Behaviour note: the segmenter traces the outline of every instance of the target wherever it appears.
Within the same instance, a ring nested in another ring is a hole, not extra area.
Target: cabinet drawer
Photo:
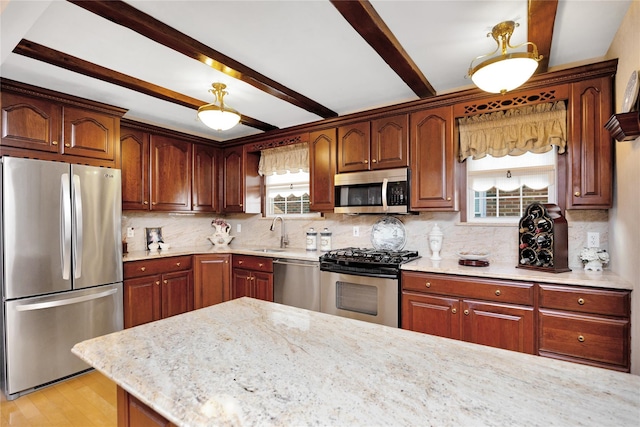
[[[247,269],[256,271],[273,272],[273,264],[271,258],[237,255],[233,255],[232,259],[233,267]]]
[[[630,317],[630,293],[627,291],[617,291],[565,286],[558,286],[540,285],[539,306],[543,308],[574,311],[583,313],[600,314],[610,316]]]
[[[171,257],[158,259],[148,260],[132,261],[124,263],[124,278],[126,279],[156,274],[160,274],[177,271],[188,270],[192,268],[192,256],[180,256],[178,257]]]
[[[402,272],[402,289],[428,293],[502,302],[524,305],[533,305],[534,297],[534,287],[532,283],[507,281],[473,278],[474,279],[457,276],[450,276],[434,274],[426,274],[407,272]]]
[[[615,365],[628,369],[629,361],[630,324],[628,320],[620,320],[601,317],[572,314],[544,310],[540,310],[539,317],[540,334],[539,345],[540,355],[554,357],[559,355],[577,358],[600,363]]]

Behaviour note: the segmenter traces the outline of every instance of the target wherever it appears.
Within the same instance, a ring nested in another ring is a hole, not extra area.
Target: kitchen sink
[[[249,249],[252,251],[270,253],[274,253],[287,251],[285,249],[281,249],[265,248],[256,248],[252,249]]]

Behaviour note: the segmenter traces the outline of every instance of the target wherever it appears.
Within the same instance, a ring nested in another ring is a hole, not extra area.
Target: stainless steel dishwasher
[[[274,302],[305,309],[316,311],[320,311],[320,277],[319,262],[293,259],[276,259],[273,261],[274,279]]]

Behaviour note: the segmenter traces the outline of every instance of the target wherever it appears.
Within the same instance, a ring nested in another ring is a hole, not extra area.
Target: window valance
[[[259,175],[269,175],[276,174],[281,175],[289,172],[309,172],[309,151],[307,143],[303,143],[262,150],[258,168]]]
[[[558,146],[558,153],[564,153],[566,146],[566,107],[563,101],[521,107],[497,112],[466,117],[459,119],[460,147],[459,161],[463,161],[469,157],[479,159],[484,157],[488,154],[494,157],[500,157],[508,155],[519,155],[527,152],[542,153],[550,151],[554,146]]]

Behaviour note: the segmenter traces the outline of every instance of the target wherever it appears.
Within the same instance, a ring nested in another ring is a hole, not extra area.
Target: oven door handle
[[[382,184],[382,201],[383,211],[387,213],[389,208],[387,202],[387,197],[388,179],[384,177]]]

